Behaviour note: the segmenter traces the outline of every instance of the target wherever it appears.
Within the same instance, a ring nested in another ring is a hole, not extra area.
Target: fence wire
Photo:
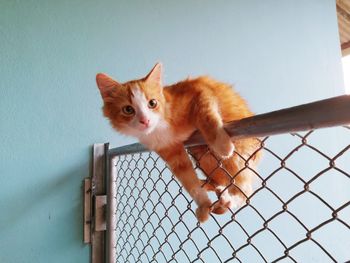
[[[212,214],[207,222],[199,224],[195,215],[195,204],[160,158],[155,153],[149,152],[123,155],[115,157],[115,166],[112,172],[115,173],[114,185],[116,192],[115,227],[113,233],[115,240],[114,250],[116,262],[176,262],[180,263],[193,262],[213,263],[220,262],[344,262],[350,260],[350,131],[347,126],[305,132],[272,136],[262,139],[260,150],[264,155],[257,168],[252,172],[255,176],[254,190],[243,206],[235,210],[230,210],[222,215]],[[193,163],[199,177],[205,178],[198,166],[199,160],[193,159]],[[210,195],[214,203],[217,198],[216,194]],[[245,169],[253,169],[247,161]],[[223,169],[219,160],[217,169]]]

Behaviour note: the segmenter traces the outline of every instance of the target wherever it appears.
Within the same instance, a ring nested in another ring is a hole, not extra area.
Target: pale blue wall
[[[263,112],[340,94],[343,90],[335,7],[334,0],[282,1],[165,1],[85,1],[80,0],[60,1],[0,1],[0,72],[1,76],[0,103],[0,262],[88,262],[89,248],[82,244],[82,215],[81,180],[89,175],[90,147],[92,143],[110,141],[114,146],[132,141],[116,136],[100,113],[101,100],[94,82],[95,73],[102,71],[107,72],[122,81],[145,74],[156,61],[163,61],[165,69],[165,82],[169,83],[191,75],[209,74],[219,79],[236,84],[238,91],[247,98],[255,112]]]

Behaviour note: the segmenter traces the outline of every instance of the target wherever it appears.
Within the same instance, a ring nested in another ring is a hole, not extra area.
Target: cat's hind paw
[[[243,196],[239,195],[233,195],[229,193],[228,189],[224,190],[225,187],[220,186],[216,188],[216,189],[219,199],[214,205],[213,210],[212,212],[216,214],[221,214],[225,213],[228,209],[235,210],[241,207],[245,204],[245,199]]]
[[[220,203],[221,202],[216,202],[213,207],[212,213],[220,215],[226,213],[228,210],[228,208]]]

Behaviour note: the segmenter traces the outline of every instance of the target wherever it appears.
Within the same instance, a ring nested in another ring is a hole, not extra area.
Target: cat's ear
[[[153,83],[159,86],[162,86],[162,65],[161,63],[157,63],[150,72],[145,78],[146,81],[152,83]]]
[[[101,95],[103,99],[110,97],[111,91],[117,87],[115,86],[119,86],[120,84],[107,75],[102,73],[98,73],[96,76],[96,79],[97,85],[100,91]]]

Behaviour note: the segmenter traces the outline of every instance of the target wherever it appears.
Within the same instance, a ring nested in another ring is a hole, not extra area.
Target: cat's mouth
[[[140,132],[142,132],[144,134],[149,134],[154,131],[155,125],[151,125],[150,124],[146,125],[139,126],[139,128],[138,128]]]

